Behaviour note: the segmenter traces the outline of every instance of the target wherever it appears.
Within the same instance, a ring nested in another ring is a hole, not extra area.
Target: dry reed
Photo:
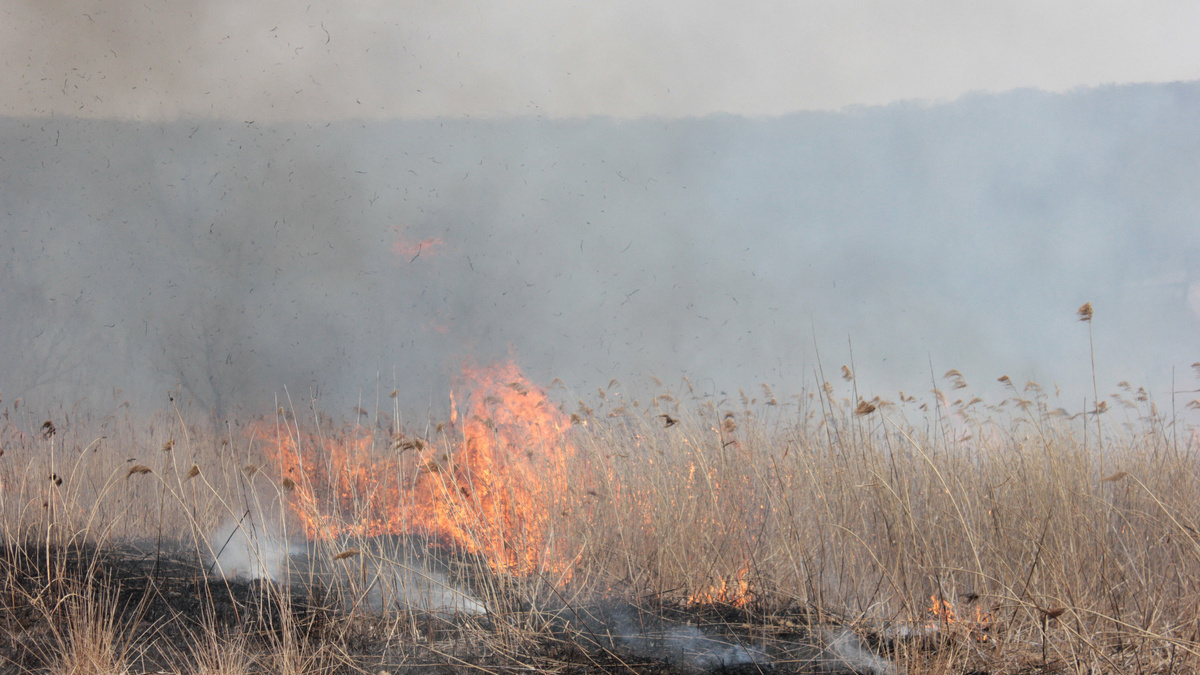
[[[548,564],[528,576],[507,574],[479,558],[459,577],[495,618],[487,625],[469,622],[472,648],[438,646],[450,665],[463,668],[481,653],[515,659],[550,628],[539,608],[580,606],[604,597],[689,607],[728,605],[761,617],[801,617],[812,626],[836,622],[878,637],[908,672],[1018,672],[1034,668],[1097,672],[1182,672],[1200,665],[1200,447],[1140,394],[1114,396],[1115,405],[1072,416],[1054,408],[1036,384],[1019,388],[1005,375],[1010,397],[996,405],[935,395],[936,416],[913,397],[865,400],[825,382],[782,405],[765,386],[763,399],[715,400],[663,392],[644,406],[628,403],[610,383],[595,406],[571,414],[564,440],[572,445],[566,491],[545,507],[552,536],[525,540],[515,530],[506,546],[538,545],[537,561],[569,554],[563,566]],[[131,648],[155,637],[123,628],[103,598],[72,583],[62,563],[27,553],[30,546],[46,551],[165,539],[211,561],[222,543],[210,539],[220,525],[275,514],[287,540],[300,531],[293,505],[312,488],[298,477],[278,475],[276,442],[295,442],[308,461],[329,464],[339,448],[365,437],[368,456],[397,457],[396,474],[378,481],[442,481],[444,499],[473,499],[455,482],[455,426],[436,422],[436,435],[393,429],[399,409],[362,423],[360,414],[342,431],[314,410],[314,431],[304,431],[295,412],[258,422],[277,431],[271,438],[231,426],[218,433],[176,411],[148,421],[45,421],[7,409],[0,472],[6,604],[30,609],[58,640],[60,657],[45,659],[58,672],[124,673]],[[312,667],[366,669],[352,648],[353,614],[326,620],[320,632],[284,611],[271,615],[269,630],[242,646],[258,655],[234,657],[225,645],[247,634],[209,640],[195,672],[304,672]],[[318,542],[325,558],[354,565],[327,590],[340,607],[366,607],[386,576],[377,544],[354,535]],[[363,522],[379,515],[367,494],[380,485],[350,484],[352,510],[316,502],[324,517]],[[386,612],[380,629],[390,645],[437,632],[404,612]],[[8,623],[6,645],[21,644],[36,627]],[[34,587],[16,581],[36,557]],[[903,636],[938,635],[936,649]],[[964,389],[963,375],[954,369],[944,377]],[[273,602],[287,605],[289,594],[276,589]]]

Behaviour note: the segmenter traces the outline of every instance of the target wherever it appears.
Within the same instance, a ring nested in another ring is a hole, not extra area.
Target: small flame
[[[741,608],[746,606],[750,602],[752,591],[748,578],[749,567],[744,567],[734,576],[721,578],[717,583],[704,590],[697,591],[689,596],[687,603],[692,605],[707,604],[723,604]]]
[[[928,611],[931,619],[930,628],[935,629],[944,629],[954,632],[963,633],[979,642],[986,642],[989,638],[987,631],[991,628],[992,617],[990,613],[985,613],[978,605],[974,606],[970,617],[960,617],[951,603],[940,599],[936,596],[931,596],[931,605]]]

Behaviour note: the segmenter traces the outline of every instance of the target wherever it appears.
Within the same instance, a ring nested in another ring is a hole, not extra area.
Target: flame
[[[566,465],[574,454],[574,447],[563,437],[570,423],[541,389],[531,386],[513,362],[485,368],[464,368],[464,377],[474,384],[467,413],[462,416],[462,439],[447,463],[418,482],[415,497],[419,509],[432,513],[434,530],[446,534],[469,551],[485,555],[496,569],[525,575],[536,571],[565,571],[565,561],[552,544],[554,505],[567,496]]]
[[[693,593],[687,598],[687,603],[692,605],[720,603],[740,608],[745,606],[750,602],[752,589],[747,577],[749,571],[749,567],[744,567],[733,577],[724,577],[706,590],[701,590]]]
[[[985,613],[977,604],[973,609],[972,617],[960,618],[953,606],[950,602],[931,596],[931,607],[927,610],[931,619],[929,627],[933,629],[944,628],[954,632],[959,632],[963,633],[979,642],[984,642],[989,639],[987,633],[991,626],[992,617],[990,613]]]
[[[275,445],[280,474],[295,483],[289,505],[309,538],[325,540],[348,536],[425,534],[484,557],[495,571],[521,575],[551,572],[566,580],[572,562],[554,536],[554,516],[561,510],[567,495],[566,470],[575,450],[564,435],[571,424],[540,388],[531,385],[513,362],[482,368],[463,368],[468,391],[463,412],[452,393],[450,424],[437,442],[397,433],[390,448],[381,453],[371,434],[361,432],[322,437],[296,432],[265,434]]]

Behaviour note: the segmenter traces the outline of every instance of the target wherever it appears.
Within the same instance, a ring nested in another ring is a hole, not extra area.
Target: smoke
[[[917,99],[948,100],[968,92],[1033,87],[1056,91],[1115,82],[1168,81],[1199,77],[1197,51],[1190,29],[1200,17],[1190,3],[1008,3],[1001,12],[951,2],[887,3],[765,2],[750,8],[719,3],[631,2],[565,4],[546,0],[512,4],[360,0],[350,3],[261,1],[255,2],[134,3],[96,0],[6,2],[0,28],[0,86],[8,94],[0,104],[3,114],[165,120],[212,118],[256,121],[505,116],[691,116],[718,113],[760,115]]]
[[[278,517],[263,517],[261,508],[252,505],[241,518],[224,523],[211,534],[208,544],[211,557],[207,564],[211,574],[227,579],[250,580],[268,579],[279,584],[311,583],[315,578],[339,596],[342,604],[349,611],[381,612],[396,607],[451,614],[483,614],[487,609],[482,601],[449,579],[446,558],[417,538],[389,537],[344,543],[347,550],[355,543],[365,548],[346,558],[337,560],[338,542],[295,542],[287,537]]]
[[[648,374],[676,384],[686,374],[705,395],[766,383],[789,394],[811,382],[819,354],[827,371],[854,360],[860,393],[923,389],[933,371],[958,368],[980,394],[1001,374],[1061,388],[1063,405],[1076,409],[1091,390],[1089,345],[1073,314],[1080,303],[1093,302],[1097,368],[1102,390],[1126,379],[1161,392],[1197,358],[1191,338],[1200,325],[1191,291],[1200,281],[1196,152],[1200,85],[1108,87],[1059,96],[1030,92],[971,97],[934,108],[909,105],[768,119],[447,121],[264,125],[204,122],[161,124],[68,120],[0,120],[0,202],[3,208],[0,392],[45,408],[86,398],[99,409],[122,401],[159,408],[169,396],[224,415],[317,401],[335,414],[356,405],[387,407],[394,388],[405,411],[437,409],[461,364],[516,356],[534,382],[561,379],[584,394],[616,377],[634,387]]]
[[[251,507],[246,510],[242,517],[235,520],[230,519],[215,530],[209,538],[209,551],[212,557],[207,566],[211,572],[223,578],[248,580],[265,579],[280,582],[288,578],[290,556],[304,549],[287,540],[279,518],[262,518],[262,509]]]
[[[444,564],[435,551],[414,541],[410,541],[369,550],[361,563],[347,565],[370,581],[367,590],[356,603],[358,608],[379,612],[389,608],[400,607],[432,612],[466,615],[478,615],[486,612],[485,604],[467,590],[451,581]]]
[[[215,554],[210,563],[210,569],[219,577],[230,579],[269,579],[273,581],[281,581],[287,578],[288,560],[296,548],[286,542],[276,528],[263,524],[255,526],[242,520],[227,522],[216,530],[209,539],[210,548]]]
[[[625,648],[638,655],[659,659],[692,671],[706,671],[747,664],[767,663],[766,655],[757,649],[749,649],[743,645],[733,644],[717,637],[707,635],[695,627],[683,625],[670,628],[659,634],[643,634],[623,633],[620,641]]]
[[[588,634],[599,640],[605,648],[660,661],[689,672],[709,672],[745,666],[769,667],[777,663],[786,663],[824,673],[854,673],[864,675],[897,675],[898,670],[895,664],[872,651],[858,634],[844,629],[822,629],[772,640],[769,646],[754,646],[752,637],[739,635],[732,627],[713,624],[704,627],[673,621],[660,614],[647,613],[627,605],[608,605],[598,608],[598,615],[572,613],[582,619]]]
[[[740,643],[735,636],[721,636],[707,633],[694,626],[669,621],[659,616],[641,616],[633,608],[613,607],[608,621],[611,625],[598,625],[591,629],[591,634],[612,636],[615,647],[644,658],[653,658],[692,672],[703,672],[742,665],[770,663],[766,653]]]
[[[869,650],[859,635],[850,631],[844,630],[837,632],[827,632],[823,637],[826,644],[816,659],[819,669],[823,672],[841,673],[847,671],[863,675],[897,675],[898,669],[894,664]]]

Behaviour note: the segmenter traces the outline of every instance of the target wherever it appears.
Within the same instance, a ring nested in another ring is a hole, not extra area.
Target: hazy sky
[[[1064,404],[1077,409],[1092,392],[1090,343],[1073,313],[1086,300],[1096,305],[1096,360],[1101,392],[1126,379],[1161,392],[1191,372],[1200,317],[1200,39],[1200,2],[629,2],[237,2],[0,0],[0,358],[0,391],[47,401],[141,396],[159,405],[169,389],[219,410],[271,401],[284,388],[355,399],[378,381],[403,388],[416,409],[437,402],[464,361],[504,359],[512,351],[537,382],[561,378],[584,391],[622,377],[689,375],[713,391],[770,382],[797,392],[819,366],[855,362],[862,390],[927,389],[932,374],[958,367],[979,387],[1004,374],[1062,387]]]
[[[210,117],[256,120],[505,115],[693,116],[716,112],[756,115],[879,104],[907,99],[948,100],[967,92],[1032,87],[1054,92],[1107,83],[1158,82],[1200,79],[1200,2],[1167,0],[962,2],[955,0],[916,2],[777,0],[742,3],[701,0],[581,2],[554,0],[491,2],[406,0],[129,2],[60,0],[3,1],[0,8],[0,114],[164,119]]]
[[[859,391],[895,398],[897,389],[927,391],[933,377],[957,367],[981,396],[1003,375],[1041,382],[1072,410],[1093,394],[1088,333],[1074,313],[1086,300],[1095,306],[1097,380],[1106,395],[1122,380],[1149,386],[1167,402],[1171,383],[1194,390],[1200,280],[1200,83],[1104,86],[1067,94],[1023,91],[969,96],[938,106],[899,104],[850,112],[805,112],[777,118],[410,120],[251,124],[241,121],[142,122],[76,119],[0,119],[0,352],[0,386],[9,398],[114,401],[127,397],[159,404],[172,389],[206,408],[272,408],[275,393],[316,391],[333,410],[398,387],[413,411],[441,403],[463,363],[503,361],[512,352],[535,383],[560,378],[577,392],[651,375],[676,384],[684,373],[710,393],[767,383],[788,394],[801,390],[823,363],[833,380],[841,363],[854,363]]]

